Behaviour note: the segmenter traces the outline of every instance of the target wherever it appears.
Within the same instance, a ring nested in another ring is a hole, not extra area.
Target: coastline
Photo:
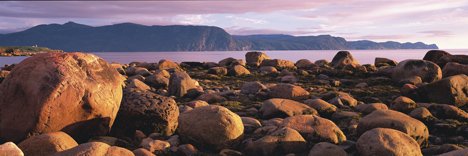
[[[119,139],[124,150],[147,150],[152,153],[167,154],[176,154],[178,150],[171,150],[167,147],[182,149],[190,145],[199,154],[217,154],[228,149],[243,154],[254,154],[263,151],[263,156],[278,153],[287,154],[287,150],[297,154],[307,154],[312,145],[322,142],[350,146],[338,147],[344,152],[350,154],[361,152],[356,146],[373,146],[379,143],[359,141],[366,137],[375,138],[363,132],[374,131],[388,135],[398,135],[414,141],[410,151],[421,151],[425,154],[441,154],[436,149],[448,143],[457,144],[457,148],[468,148],[468,140],[463,137],[464,131],[459,128],[468,126],[466,112],[468,108],[466,94],[463,90],[468,84],[467,69],[468,65],[462,63],[468,60],[468,55],[460,56],[437,50],[433,50],[425,53],[424,59],[397,61],[385,58],[375,58],[374,64],[362,64],[348,51],[335,52],[331,60],[320,59],[313,61],[302,59],[295,62],[278,58],[273,58],[264,52],[246,52],[243,59],[226,58],[216,62],[175,62],[163,59],[158,62],[134,62],[127,64],[109,63],[90,54],[80,53],[58,53],[33,57],[26,62],[3,68],[0,73],[0,91],[6,94],[1,101],[14,101],[16,88],[5,87],[35,83],[42,85],[24,85],[30,90],[43,85],[52,86],[56,83],[67,84],[79,84],[57,94],[40,93],[42,95],[23,95],[32,98],[41,98],[53,95],[63,96],[75,94],[86,90],[91,92],[73,100],[65,99],[61,102],[44,101],[43,105],[55,105],[63,103],[86,103],[91,98],[89,106],[77,108],[79,115],[86,115],[91,110],[115,121],[114,125],[109,125],[108,131],[92,130],[99,135],[92,137],[79,128],[93,129],[91,123],[64,131],[83,146],[88,145],[87,140]],[[276,138],[278,133],[298,141],[297,146],[288,146],[286,151],[277,149],[286,142],[280,141],[276,144],[265,144],[265,138]],[[52,114],[49,120],[58,127],[63,126],[59,120],[73,123],[77,120],[72,116],[60,118]],[[13,112],[0,113],[5,120],[9,120],[11,114],[19,109],[7,108]],[[50,81],[42,76],[52,76],[63,82]],[[159,142],[163,149],[153,148],[151,142]],[[113,115],[107,109],[118,109],[117,115]],[[415,131],[390,131],[410,128]],[[95,120],[105,125],[109,120]],[[35,70],[31,67],[41,71],[31,72],[18,72]],[[450,111],[455,113],[445,114],[440,111]],[[321,134],[315,136],[310,129]],[[54,110],[55,114],[65,110]],[[383,128],[380,132],[373,128]],[[103,107],[104,103],[113,105]],[[63,68],[54,68],[58,64]],[[172,145],[174,140],[180,143]],[[24,100],[24,105],[31,104]],[[11,105],[0,104],[9,108]],[[203,133],[207,131],[216,131],[211,133]]]

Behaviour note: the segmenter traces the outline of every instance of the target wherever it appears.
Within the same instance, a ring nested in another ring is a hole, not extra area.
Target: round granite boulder
[[[134,134],[136,130],[140,130],[146,134],[157,133],[165,135],[172,135],[175,131],[177,127],[178,123],[179,111],[177,104],[174,99],[156,94],[150,91],[131,89],[133,90],[125,90],[122,103],[115,122],[112,132],[119,135],[130,136]]]
[[[220,150],[220,149],[231,146],[241,139],[244,131],[244,127],[241,119],[238,115],[223,107],[214,105],[208,105],[210,106],[197,107],[190,111],[181,114],[179,118],[179,125],[178,132],[181,138],[186,141],[191,142],[198,147]]]
[[[122,96],[123,77],[112,66],[102,59],[92,54],[76,53],[44,53],[27,58],[16,66],[0,86],[0,119],[0,138],[4,140],[14,141],[18,142],[29,136],[58,131],[63,131],[69,134],[78,141],[83,141],[88,139],[93,136],[104,135],[108,133],[113,123],[119,109]]]
[[[391,110],[384,110],[380,109],[382,110],[377,110],[359,120],[359,125],[358,123],[357,132],[359,136],[369,130],[376,128],[389,128],[397,130],[407,134],[412,137],[420,144],[426,141],[429,137],[429,132],[427,127],[420,121],[400,112],[395,111]]]
[[[421,150],[419,144],[412,138],[406,134],[399,131],[393,129],[383,128],[376,128],[366,132],[360,136],[356,143],[356,147],[360,155],[365,156],[377,156],[375,155],[384,156],[422,156]]]

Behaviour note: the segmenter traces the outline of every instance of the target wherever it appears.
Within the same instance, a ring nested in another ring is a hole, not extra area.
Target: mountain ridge
[[[421,42],[409,43],[411,42],[401,43],[392,41],[382,42],[376,42],[368,40],[352,41],[347,41],[345,38],[328,35],[308,36],[297,36],[282,34],[231,35],[222,28],[213,26],[177,25],[169,25],[165,26],[157,25],[148,26],[134,23],[123,23],[101,26],[90,26],[73,22],[68,22],[64,24],[44,24],[32,27],[23,31],[5,34],[0,34],[0,46],[17,46],[38,45],[55,49],[61,49],[65,51],[88,51],[101,52],[110,51],[117,52],[124,51],[128,52],[143,51],[227,51],[250,50],[334,50],[375,49],[438,49],[437,45],[433,44],[428,45]]]

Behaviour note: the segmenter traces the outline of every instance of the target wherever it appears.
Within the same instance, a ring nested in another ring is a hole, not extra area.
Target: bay
[[[125,64],[135,61],[142,62],[157,62],[161,59],[167,59],[179,62],[189,61],[206,62],[217,62],[225,58],[232,57],[238,59],[245,59],[245,53],[248,51],[202,51],[198,52],[94,52],[93,54],[97,55],[109,62],[113,62]],[[428,50],[422,49],[418,49],[412,50],[405,49],[403,50],[349,50],[354,57],[362,64],[373,64],[376,57],[382,57],[392,59],[396,61],[401,61],[407,59],[422,59]],[[304,50],[290,51],[286,50],[284,51],[263,51],[272,58],[289,60],[294,62],[301,59],[308,59],[312,61],[323,59],[330,61],[339,50]],[[0,66],[8,64],[18,63],[28,57],[0,57]],[[468,49],[446,49],[449,53],[454,54],[468,55]]]

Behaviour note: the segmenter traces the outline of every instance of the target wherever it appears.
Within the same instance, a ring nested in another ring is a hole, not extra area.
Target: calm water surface
[[[248,51],[208,51],[204,52],[98,52],[92,53],[101,57],[110,62],[124,63],[129,63],[133,61],[146,62],[157,62],[161,59],[167,59],[179,62],[188,61],[211,62],[217,62],[225,58],[230,57],[241,59],[245,59],[245,53]],[[350,50],[353,56],[362,64],[373,64],[375,57],[383,57],[399,61],[407,59],[422,59],[425,54],[428,50],[423,50],[417,49],[419,50]],[[285,59],[287,60],[296,61],[300,59],[308,59],[312,61],[322,59],[331,60],[338,51],[339,50],[305,50],[303,51],[264,51],[272,58]],[[28,57],[0,57],[0,66],[7,64],[18,63]],[[453,54],[459,54],[468,55],[468,50],[460,49],[453,49],[451,50],[445,50]]]

